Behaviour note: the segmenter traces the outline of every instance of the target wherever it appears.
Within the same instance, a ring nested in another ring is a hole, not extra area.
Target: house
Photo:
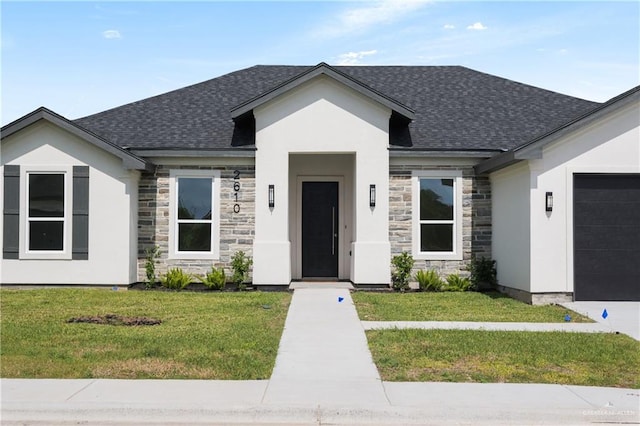
[[[201,275],[213,265],[228,265],[231,255],[241,249],[253,257],[252,281],[255,286],[288,286],[293,279],[345,279],[358,286],[390,284],[390,257],[405,250],[414,255],[417,269],[432,268],[444,273],[462,272],[473,256],[496,259],[501,289],[533,304],[569,300],[640,300],[640,119],[639,86],[601,105],[460,67],[404,66],[335,67],[322,63],[314,67],[288,66],[256,66],[73,121],[43,107],[1,128],[3,252],[0,276],[2,285],[125,285],[144,280],[145,249],[160,246],[159,271],[176,266]]]

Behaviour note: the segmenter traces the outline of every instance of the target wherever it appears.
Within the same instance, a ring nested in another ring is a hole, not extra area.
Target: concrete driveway
[[[564,303],[562,305],[574,311],[587,316],[592,319],[608,327],[613,331],[628,335],[637,340],[640,340],[640,302],[612,302],[581,301]],[[606,318],[602,315],[606,308],[607,313]]]

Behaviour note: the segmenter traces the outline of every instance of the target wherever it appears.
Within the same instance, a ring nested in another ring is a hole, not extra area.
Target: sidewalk
[[[533,424],[556,425],[580,425],[596,423],[612,423],[635,424],[640,422],[638,411],[639,390],[552,385],[430,383],[383,383],[388,402],[382,404],[362,403],[347,407],[311,401],[295,404],[280,404],[263,401],[268,393],[269,381],[129,380],[26,380],[4,379],[1,384],[2,394],[2,425],[118,425],[141,424],[149,425],[246,424],[313,425],[325,424],[406,425],[413,424],[432,425],[528,425]],[[326,391],[341,391],[335,388]]]
[[[545,424],[581,425],[595,423],[640,423],[640,390],[554,385],[528,384],[402,383],[381,381],[367,346],[364,330],[347,289],[296,289],[288,315],[271,380],[253,381],[140,380],[38,380],[4,379],[0,385],[2,425],[139,424],[169,425],[208,424],[267,424],[290,425],[351,424],[445,424],[494,425]]]

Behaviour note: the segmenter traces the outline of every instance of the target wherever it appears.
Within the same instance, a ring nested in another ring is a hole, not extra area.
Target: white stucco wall
[[[490,176],[492,191],[492,256],[497,264],[497,277],[500,285],[525,291],[529,291],[530,283],[530,221],[529,217],[530,187],[529,169],[527,163],[520,163],[494,173]]]
[[[255,109],[256,129],[256,227],[254,247],[254,284],[288,284],[292,278],[290,225],[291,221],[289,207],[290,185],[289,154],[354,154],[353,183],[354,238],[351,249],[350,279],[356,283],[388,283],[390,279],[390,251],[388,237],[388,123],[391,110],[324,76],[320,76]],[[369,184],[376,184],[378,205],[373,210],[369,206]],[[268,187],[275,184],[275,209],[269,209],[267,201]]]
[[[67,284],[90,285],[125,285],[136,281],[137,235],[137,191],[139,172],[124,169],[120,159],[49,123],[43,122],[32,125],[2,141],[1,163],[22,166],[43,166],[53,169],[78,165],[89,165],[89,260],[45,260],[25,259],[13,260],[3,259],[0,275],[0,282],[7,284]],[[20,191],[25,191],[24,184]]]
[[[573,173],[640,173],[640,105],[635,103],[600,120],[546,147],[543,151],[543,159],[531,161],[531,293],[555,292],[573,292]],[[544,198],[547,191],[553,192],[554,202],[553,213],[544,212]]]
[[[541,158],[524,161],[491,174],[493,218],[492,222],[493,242],[493,258],[497,260],[499,284],[531,293],[573,293],[573,177],[575,173],[640,173],[640,107],[637,102],[597,120],[571,133],[544,147]],[[553,192],[553,212],[545,212],[545,192]]]

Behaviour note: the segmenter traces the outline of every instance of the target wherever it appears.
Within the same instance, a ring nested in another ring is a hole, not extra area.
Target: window
[[[4,229],[5,235],[4,239],[3,258],[14,259],[55,259],[86,260],[88,256],[88,184],[89,174],[87,166],[58,165],[54,166],[30,165],[5,166],[5,179],[4,183],[5,199],[4,217],[5,221]]]
[[[441,172],[437,173],[425,172],[415,172],[414,177],[413,189],[414,255],[417,259],[445,260],[462,258],[461,245],[462,247],[461,228],[462,215],[461,208],[461,174],[457,172]]]
[[[3,202],[3,259],[56,259],[89,260],[89,186],[90,170],[88,166],[76,165],[41,166],[37,165],[4,165]]]
[[[211,251],[211,241],[212,207],[213,203],[212,196],[212,189],[213,183],[211,178],[177,178],[176,187],[178,199],[177,211],[178,223],[178,251],[186,251],[207,252]]]
[[[28,182],[27,233],[28,251],[64,251],[65,219],[65,175],[61,173],[28,173]]]
[[[171,237],[172,257],[179,258],[214,258],[218,256],[218,237],[219,233],[218,220],[218,200],[219,172],[215,171],[191,170],[179,170],[171,172],[172,216]]]

